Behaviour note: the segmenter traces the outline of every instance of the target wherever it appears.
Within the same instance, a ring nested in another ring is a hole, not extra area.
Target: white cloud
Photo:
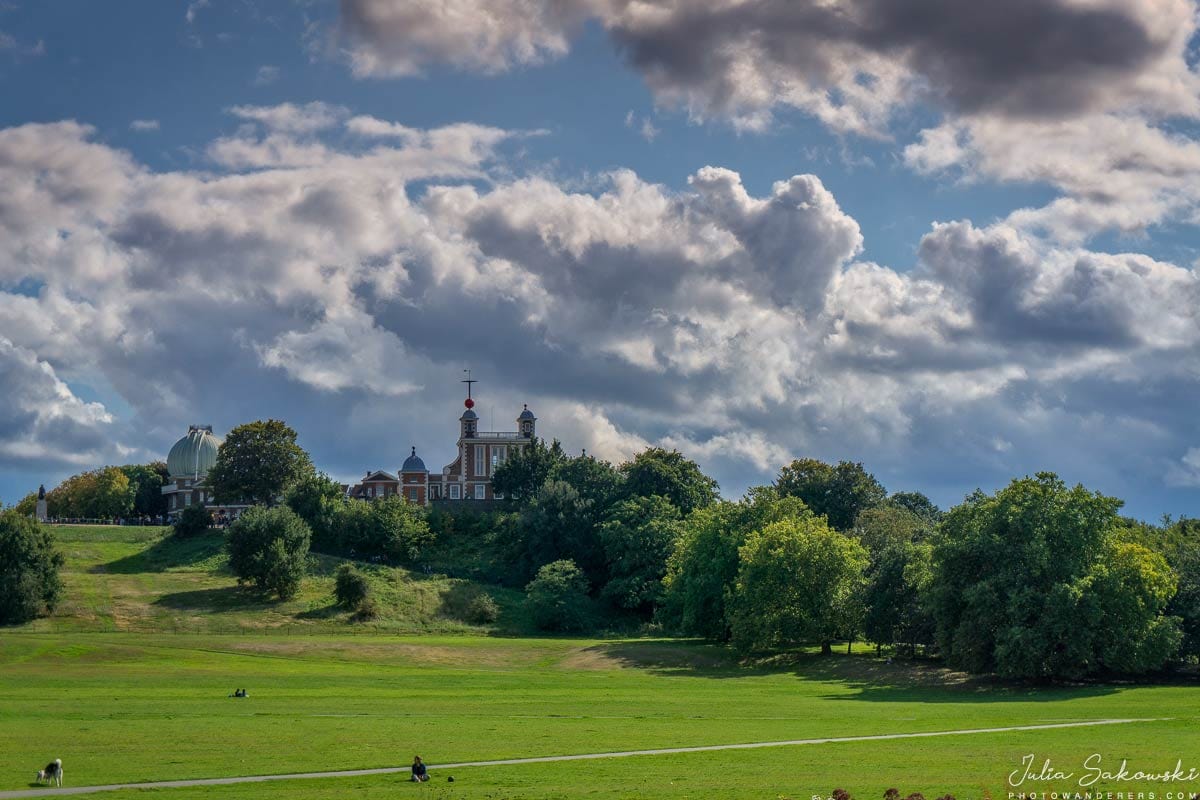
[[[156,119],[135,119],[130,124],[130,129],[136,132],[157,132],[160,128],[160,122]]]

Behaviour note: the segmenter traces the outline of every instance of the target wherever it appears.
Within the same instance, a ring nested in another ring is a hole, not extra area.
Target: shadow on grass
[[[314,621],[326,621],[335,619],[346,610],[341,607],[335,602],[319,608],[314,608],[301,612],[295,614],[294,617],[299,620]]]
[[[791,674],[801,679],[836,684],[858,691],[853,694],[838,693],[826,695],[823,699],[847,701],[955,703],[1052,701],[1103,696],[1117,692],[1121,686],[1096,683],[1065,684],[1044,686],[1002,680],[993,676],[977,676],[949,669],[936,662],[917,660],[896,660],[890,664],[867,651],[848,655],[843,652],[825,656],[815,652],[793,652],[761,658],[741,659],[730,647],[693,640],[675,641],[635,641],[599,644],[586,650],[623,666],[645,669],[660,675],[711,678],[742,678],[754,675]]]
[[[177,568],[198,567],[206,562],[212,562],[222,555],[224,544],[224,535],[219,532],[212,532],[199,536],[180,539],[168,533],[146,549],[108,563],[94,566],[88,571],[95,573],[131,574],[161,572]]]
[[[280,602],[273,596],[248,587],[227,586],[163,594],[153,601],[153,605],[175,610],[216,612],[249,611],[277,608]]]

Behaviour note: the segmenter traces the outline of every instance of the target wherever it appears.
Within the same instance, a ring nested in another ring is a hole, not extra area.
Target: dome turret
[[[176,442],[170,450],[167,459],[167,469],[171,479],[184,478],[202,478],[216,462],[220,441],[213,435],[211,426],[191,425],[187,435]]]
[[[402,466],[401,473],[415,472],[426,472],[428,471],[422,459],[416,455],[415,446],[412,449],[412,453],[405,461]]]

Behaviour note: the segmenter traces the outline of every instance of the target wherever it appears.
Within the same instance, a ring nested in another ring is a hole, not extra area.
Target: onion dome
[[[412,453],[403,463],[401,472],[428,472],[422,459],[416,455],[415,446],[412,449]]]
[[[170,450],[167,459],[167,467],[170,479],[203,477],[216,462],[220,441],[213,435],[211,426],[191,425],[187,435],[176,442]]]

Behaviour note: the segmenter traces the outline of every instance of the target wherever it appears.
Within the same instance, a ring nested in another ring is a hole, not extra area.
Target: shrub
[[[353,617],[357,621],[368,621],[376,619],[380,616],[379,608],[374,598],[368,595],[361,600]]]
[[[0,624],[17,624],[26,622],[52,610],[61,594],[63,586],[58,571],[63,563],[63,556],[54,549],[52,536],[48,530],[35,521],[11,511],[0,512]]]
[[[346,608],[357,608],[370,596],[370,585],[366,575],[357,569],[351,564],[345,563],[339,566],[335,574],[335,587],[334,594],[338,604]]]
[[[443,597],[441,612],[448,617],[470,624],[481,625],[494,623],[499,617],[500,610],[494,599],[486,592],[477,586],[465,583],[454,585]]]
[[[184,508],[177,516],[173,528],[173,535],[181,537],[191,537],[201,535],[211,527],[212,521],[210,512],[201,505],[192,505]]]
[[[311,535],[307,524],[287,506],[269,508],[257,506],[246,511],[230,526],[227,537],[231,567],[240,583],[251,583],[262,590],[275,593],[283,600],[289,599],[295,595],[305,573]]]
[[[535,578],[526,587],[526,603],[534,623],[539,629],[555,631],[579,631],[589,627],[592,615],[588,595],[588,583],[582,572],[573,561],[559,560],[545,565],[539,569]]]
[[[351,501],[338,508],[333,524],[338,545],[359,558],[377,556],[392,562],[410,562],[415,560],[421,548],[433,540],[424,509],[397,496],[369,501]]]

